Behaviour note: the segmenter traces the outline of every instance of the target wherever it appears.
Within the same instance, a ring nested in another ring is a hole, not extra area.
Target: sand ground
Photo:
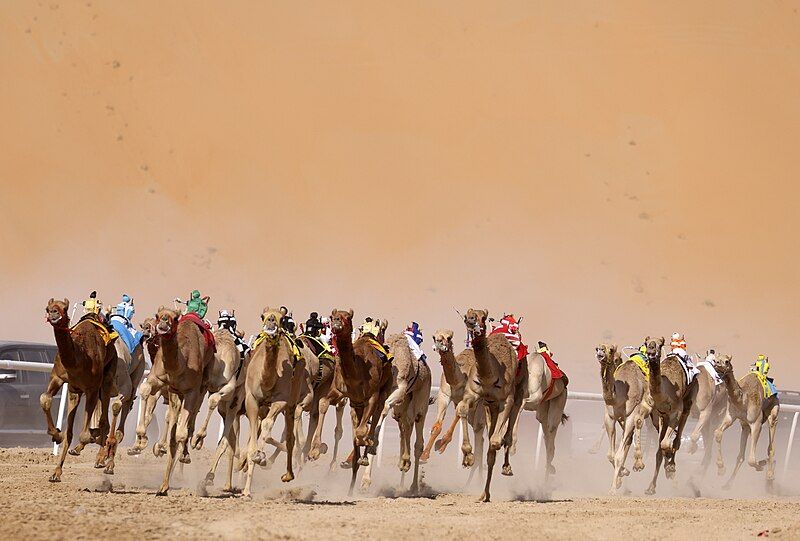
[[[92,467],[92,453],[69,458],[60,485],[47,482],[55,460],[45,449],[0,449],[0,507],[4,510],[0,528],[3,538],[113,538],[117,539],[161,537],[202,538],[351,539],[355,538],[406,539],[420,534],[432,539],[463,539],[520,538],[536,533],[546,539],[605,539],[622,536],[633,539],[685,539],[702,534],[703,539],[751,538],[768,529],[771,537],[800,538],[800,498],[736,499],[555,496],[541,500],[519,498],[483,504],[475,503],[477,489],[461,493],[439,493],[432,489],[426,497],[415,498],[397,497],[393,490],[378,489],[376,494],[346,498],[347,473],[339,470],[328,476],[325,464],[312,464],[289,486],[277,482],[278,468],[258,472],[253,500],[231,497],[212,486],[204,497],[198,485],[210,458],[208,450],[197,454],[182,476],[177,474],[169,497],[153,496],[163,469],[163,462],[150,455],[119,457],[116,476],[107,476]]]

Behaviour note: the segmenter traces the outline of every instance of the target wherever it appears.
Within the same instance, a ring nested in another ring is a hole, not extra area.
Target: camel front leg
[[[497,450],[499,447],[495,448],[492,444],[490,439],[490,444],[488,448],[487,459],[487,472],[484,490],[478,502],[490,503],[490,488],[494,465],[495,465]],[[499,420],[500,413],[498,404],[493,404],[489,406],[489,425],[495,428],[495,432],[502,423]]]
[[[139,387],[140,410],[137,421],[136,436],[136,440],[133,447],[127,451],[129,455],[135,455],[140,454],[148,445],[147,428],[152,420],[160,389],[156,390],[154,387],[155,378],[149,376],[142,381]]]
[[[257,456],[259,452],[257,446],[257,440],[259,436],[260,421],[259,420],[259,412],[260,406],[255,397],[248,393],[245,399],[245,409],[249,424],[249,437],[246,455],[247,471],[246,479],[242,495],[246,498],[250,498],[252,482]]]
[[[698,442],[702,434],[704,434],[704,429],[709,422],[713,411],[713,401],[711,401],[706,408],[703,409],[700,413],[698,421],[690,437],[690,446],[688,450],[689,454],[694,454],[698,449]],[[704,446],[710,446],[710,442],[704,440]]]
[[[415,436],[414,453],[415,461],[414,466],[413,479],[410,488],[410,493],[413,495],[417,495],[419,491],[419,468],[424,448],[424,437],[425,413],[417,413],[414,423]]]
[[[516,429],[517,431],[519,417],[522,404],[521,400],[514,402],[511,407],[511,411],[509,415],[506,429],[506,433],[503,440],[503,444],[505,447],[504,463],[501,472],[502,475],[507,476],[513,476],[513,471],[510,462],[510,457],[514,444]]]
[[[290,405],[284,408],[284,414],[286,438],[287,467],[287,471],[281,478],[282,482],[290,482],[295,478],[293,470],[293,453],[295,441],[294,425],[295,421],[296,408]]]
[[[477,396],[466,393],[458,405],[456,412],[461,421],[462,427],[462,443],[461,448],[463,456],[462,462],[462,466],[466,468],[472,467],[475,463],[475,459],[469,437],[469,429],[468,418],[471,408],[473,410]]]
[[[171,477],[175,464],[177,451],[176,430],[178,417],[182,406],[182,401],[178,395],[174,393],[169,393],[169,410],[167,416],[166,430],[167,444],[166,448],[167,462],[162,483],[156,494],[158,496],[167,496]]]
[[[92,440],[92,436],[90,430],[90,425],[93,414],[98,402],[98,391],[94,390],[86,393],[84,421],[82,429],[79,435],[79,442],[85,445],[89,444]]]
[[[51,437],[53,442],[57,444],[61,444],[63,440],[63,436],[60,429],[56,427],[53,421],[51,411],[52,402],[53,398],[63,386],[65,382],[52,373],[45,392],[40,395],[40,405],[45,415],[47,426],[47,434]],[[69,396],[65,397],[69,401]]]
[[[616,422],[612,414],[613,410],[609,407],[606,407],[603,423],[609,442],[609,448],[607,456],[608,461],[614,466],[616,449]],[[601,439],[602,441],[602,434]]]
[[[177,420],[175,434],[179,458],[177,459],[183,464],[189,464],[191,461],[188,452],[190,432],[193,425],[193,420],[202,401],[203,395],[202,391],[198,389],[193,389],[185,394],[184,398],[181,402],[181,409]]]
[[[654,495],[656,491],[657,477],[664,458],[664,453],[660,444],[656,449],[656,462],[654,474],[650,484],[646,492],[647,495]],[[659,441],[663,441],[667,428],[666,418],[659,416]]]
[[[614,475],[612,481],[611,493],[614,494],[622,485],[622,478],[630,474],[624,466],[634,433],[636,424],[636,416],[632,412],[625,420],[624,428],[619,447],[616,451],[614,458]]]
[[[504,430],[514,407],[514,396],[509,396],[503,405],[502,409],[499,410],[496,418],[491,420],[491,424],[489,444],[490,449],[499,450],[503,444],[505,436]]]
[[[122,397],[118,396],[113,399],[111,404],[112,414],[112,418],[110,426],[109,434],[106,440],[104,461],[105,465],[104,473],[110,475],[114,474],[116,452],[119,441],[117,434],[117,424],[121,416],[120,414],[123,408]]]
[[[336,423],[334,433],[334,448],[329,470],[331,471],[335,470],[339,446],[340,441],[343,435],[343,418],[345,405],[345,401],[341,399],[340,403],[336,405]]]
[[[771,411],[768,420],[769,435],[768,450],[768,458],[767,481],[769,485],[775,479],[775,458],[774,443],[778,419],[779,407],[775,406]]]
[[[380,393],[375,393],[369,397],[366,408],[362,408],[363,413],[359,417],[359,423],[355,431],[355,440],[359,446],[368,446],[373,443],[369,440],[370,428],[369,423],[376,409]]]
[[[443,454],[451,441],[452,441],[454,432],[460,420],[459,416],[456,414],[453,420],[444,435],[434,446],[435,450],[440,454]]]
[[[63,466],[69,446],[71,442],[73,434],[73,426],[75,417],[81,394],[70,392],[68,394],[68,408],[66,441],[62,438],[62,445],[59,456],[59,460],[54,472],[49,479],[50,482],[60,482],[63,470]]]
[[[757,446],[762,426],[761,415],[755,422],[750,423],[751,440],[750,445],[750,450],[748,462],[749,466],[753,467],[758,471],[762,471],[768,460],[758,460],[756,454]]]
[[[330,406],[330,399],[326,396],[322,396],[319,401],[315,423],[313,415],[309,427],[309,433],[313,424],[314,429],[309,450],[307,454],[309,460],[316,460],[327,451],[327,446],[321,442],[325,417]]]
[[[725,416],[722,422],[715,432],[714,437],[718,449],[717,464],[717,472],[718,476],[724,475],[725,471],[724,458],[722,450],[722,441],[724,433],[732,424],[734,420],[729,410],[726,410]]]
[[[436,419],[432,427],[429,440],[421,456],[420,460],[424,463],[429,460],[431,450],[436,442],[436,439],[441,432],[443,422],[445,418],[447,408],[450,402],[450,397],[440,392],[437,397],[437,414]],[[455,421],[457,422],[459,416],[455,416]],[[437,451],[442,447],[440,442]]]
[[[740,448],[736,463],[730,477],[723,486],[723,489],[727,490],[731,488],[733,482],[745,460],[745,456],[748,437],[750,436],[750,426],[744,422],[741,422]]]

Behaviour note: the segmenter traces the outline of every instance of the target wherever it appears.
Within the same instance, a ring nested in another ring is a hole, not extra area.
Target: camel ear
[[[616,353],[617,351],[617,345],[615,344],[613,344],[609,347],[612,358]]]
[[[352,319],[354,315],[354,311],[351,307],[348,312],[350,319]]]
[[[288,309],[285,307],[281,307],[279,311],[284,316],[288,314]]]
[[[156,314],[166,309],[167,308],[163,305],[161,305],[158,309],[156,313]]]
[[[66,309],[68,309],[70,304],[70,301],[66,298],[64,298],[64,302],[66,306]]]
[[[662,336],[659,340],[661,346],[663,346],[665,343],[665,338]]]
[[[649,335],[645,337],[644,342],[646,344],[650,341],[650,337]]]

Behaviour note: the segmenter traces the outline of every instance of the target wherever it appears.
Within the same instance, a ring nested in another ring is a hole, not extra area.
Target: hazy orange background
[[[108,304],[124,291],[136,297],[139,320],[159,305],[196,287],[212,296],[212,309],[235,307],[243,328],[252,333],[264,304],[288,304],[300,321],[313,309],[328,313],[333,306],[353,307],[358,315],[388,316],[393,330],[416,318],[428,333],[440,327],[464,329],[452,307],[478,306],[525,315],[524,336],[549,342],[579,390],[598,389],[593,346],[604,339],[630,344],[647,335],[683,330],[693,352],[712,346],[733,353],[740,372],[760,350],[770,355],[779,386],[800,387],[792,346],[800,320],[798,260],[800,141],[800,16],[792,5],[757,2],[606,3],[520,2],[266,3],[6,1],[0,11],[0,262],[0,339],[53,340],[42,311],[51,295],[78,301],[95,288]]]

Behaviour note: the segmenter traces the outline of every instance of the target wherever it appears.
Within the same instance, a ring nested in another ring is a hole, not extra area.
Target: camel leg
[[[622,478],[630,473],[624,467],[633,437],[636,423],[636,418],[635,414],[630,414],[625,420],[624,430],[621,439],[619,447],[616,452],[614,459],[614,476],[612,482],[611,492],[614,493],[622,486]]]
[[[741,423],[742,431],[740,437],[740,448],[735,467],[730,477],[723,486],[723,489],[728,490],[732,485],[732,483],[737,475],[740,468],[745,460],[746,447],[748,438],[750,435],[750,426],[744,422]]]
[[[185,394],[184,398],[181,402],[182,406],[176,424],[175,439],[177,443],[180,463],[185,464],[192,463],[188,454],[189,441],[190,433],[193,428],[193,420],[199,407],[203,397],[203,392],[197,389],[193,389]]]
[[[436,442],[436,439],[441,432],[443,422],[445,418],[447,408],[450,402],[450,398],[440,393],[437,397],[437,416],[430,433],[430,437],[421,457],[421,461],[424,463],[429,460],[431,450]],[[437,447],[437,451],[444,452],[440,451],[442,443],[440,441]],[[456,415],[456,423],[458,419]]]
[[[488,448],[487,459],[487,470],[485,486],[479,501],[488,503],[490,500],[490,486],[494,467],[496,459],[497,449],[490,441],[490,444]],[[499,420],[500,413],[498,404],[493,404],[489,409],[489,425],[496,429],[501,424]]]
[[[610,408],[606,408],[603,422],[606,434],[609,441],[609,449],[607,455],[608,460],[614,467],[616,448],[616,422],[613,417],[609,412]],[[600,438],[602,441],[602,433]]]
[[[98,391],[96,390],[86,394],[84,423],[81,431],[79,435],[79,441],[85,445],[91,442],[92,438],[90,428],[91,419],[98,401]]]
[[[642,471],[645,466],[643,459],[643,454],[641,440],[642,430],[646,419],[649,415],[649,411],[644,411],[643,406],[640,404],[636,409],[636,418],[634,430],[634,461],[633,470],[636,472]]]
[[[223,438],[217,446],[214,457],[212,461],[210,469],[205,478],[205,482],[206,486],[212,486],[215,476],[216,470],[223,455],[228,455],[229,445],[227,439]]]
[[[690,408],[685,406],[684,407],[678,421],[677,429],[675,432],[675,436],[671,443],[669,451],[666,452],[667,455],[664,468],[665,468],[665,473],[668,479],[674,479],[676,472],[676,468],[675,457],[678,450],[680,449],[683,432],[690,413]]]
[[[455,430],[460,420],[458,416],[456,415],[444,435],[434,446],[434,447],[439,454],[443,454],[451,441],[452,441]]]
[[[549,476],[555,474],[556,470],[553,465],[553,461],[555,452],[555,440],[559,425],[565,421],[563,414],[567,398],[567,394],[564,392],[547,402],[548,406],[546,421],[547,425],[544,435],[544,440],[546,452],[545,479],[546,485],[549,480]]]
[[[287,467],[287,471],[281,478],[282,482],[290,482],[295,478],[293,470],[293,453],[295,441],[294,424],[295,422],[296,408],[290,405],[289,407],[284,407],[284,415],[286,438]]]
[[[302,450],[304,457],[308,460],[310,459],[309,455],[316,435],[316,431],[320,421],[320,404],[322,397],[313,399],[309,412],[309,422],[307,434]],[[320,457],[318,454],[316,458]]]
[[[725,417],[720,425],[715,432],[714,437],[718,448],[717,465],[717,475],[722,476],[725,472],[724,458],[722,448],[722,440],[725,429],[726,430],[732,425],[734,420],[729,411],[726,411]]]
[[[713,433],[710,419],[703,428],[702,432],[702,436],[704,443],[704,450],[703,457],[699,471],[702,477],[706,473],[711,461],[713,454]]]
[[[475,463],[475,459],[469,437],[469,429],[468,418],[470,411],[474,406],[476,398],[472,395],[467,395],[466,394],[457,407],[457,414],[461,421],[462,427],[462,444],[461,448],[463,455],[462,463],[463,467],[467,468],[471,467]]]
[[[327,446],[324,447],[321,441],[325,417],[330,404],[330,399],[326,396],[322,396],[319,401],[316,416],[316,421],[315,423],[313,412],[308,432],[311,432],[311,426],[314,426],[313,438],[312,438],[308,452],[308,460],[316,460],[327,450]]]
[[[48,385],[44,393],[40,394],[40,405],[45,415],[47,426],[47,434],[51,437],[53,442],[59,444],[63,441],[63,436],[61,432],[55,425],[52,418],[51,409],[53,397],[56,395],[65,382],[55,375],[51,375]],[[70,397],[66,397],[68,401]]]
[[[647,495],[654,495],[656,491],[657,478],[662,462],[664,458],[664,454],[661,445],[658,445],[656,452],[656,464],[654,474],[650,484],[646,492]],[[659,441],[663,441],[667,428],[666,419],[661,418],[659,422]]]
[[[522,399],[514,401],[508,420],[505,434],[503,440],[503,444],[505,447],[504,463],[502,467],[501,474],[505,476],[513,476],[513,471],[510,462],[510,457],[512,449],[514,445],[515,436],[518,425],[518,421],[522,404]]]
[[[410,489],[410,493],[413,495],[417,495],[419,491],[419,468],[424,447],[424,437],[425,413],[423,412],[417,414],[414,421],[415,438],[414,451],[414,455],[415,459],[413,477],[412,483]],[[423,407],[427,409],[427,404]]]
[[[305,457],[304,450],[306,446],[306,435],[303,429],[303,408],[299,404],[295,410],[294,436],[295,440],[295,454],[294,458],[299,468],[302,468],[305,462]]]
[[[117,396],[111,403],[112,414],[113,414],[110,426],[109,434],[106,440],[105,449],[105,455],[104,459],[105,465],[104,473],[109,475],[114,474],[116,452],[119,441],[117,434],[117,424],[120,420],[123,407],[122,397]]]
[[[713,412],[713,408],[710,402],[707,407],[703,409],[700,413],[698,421],[690,437],[691,444],[688,450],[689,454],[694,454],[698,448],[698,442],[702,434],[704,434],[704,430],[706,426],[710,421],[711,416]],[[704,446],[709,447],[710,442],[704,440]]]
[[[233,487],[232,478],[234,466],[234,462],[236,458],[236,454],[239,450],[240,421],[238,413],[232,424],[231,430],[227,436],[228,440],[228,465],[226,483],[222,490],[225,492],[233,493],[237,490]]]
[[[503,430],[509,420],[515,405],[514,396],[509,396],[495,419],[492,419],[492,425],[490,431],[489,447],[499,450],[503,444],[505,437]]]
[[[377,405],[379,393],[375,393],[368,399],[366,408],[362,408],[362,413],[359,417],[359,423],[355,430],[355,436],[356,440],[360,446],[367,446],[371,444],[368,437],[370,432],[369,422],[372,417]]]
[[[245,409],[249,424],[249,437],[246,455],[247,471],[246,479],[242,495],[246,498],[251,498],[251,487],[257,456],[260,452],[257,447],[257,440],[259,437],[259,429],[260,425],[259,416],[259,405],[257,399],[248,393],[245,399]]]
[[[258,450],[255,457],[255,462],[261,466],[266,466],[268,462],[262,448],[267,444],[274,445],[280,451],[286,449],[285,443],[286,439],[285,432],[283,436],[283,442],[279,442],[272,437],[271,433],[278,415],[286,408],[286,402],[272,402],[266,415],[261,423]]]
[[[153,413],[156,406],[159,393],[154,387],[151,379],[149,376],[143,380],[138,389],[140,402],[140,412],[137,421],[136,436],[136,440],[132,448],[128,450],[128,455],[134,455],[139,454],[147,447],[148,439],[146,434],[147,428],[152,420]]]
[[[334,448],[329,470],[332,471],[336,469],[336,463],[340,441],[343,435],[343,418],[345,405],[343,399],[336,407],[336,422],[334,434]]]
[[[73,434],[73,429],[74,421],[81,394],[70,392],[68,394],[68,407],[66,440],[62,439],[58,463],[52,475],[49,479],[50,482],[60,482],[63,470],[63,466],[69,446],[71,442]]]
[[[756,454],[757,446],[762,426],[762,421],[759,415],[759,419],[750,425],[751,440],[750,443],[750,450],[748,462],[749,466],[753,467],[758,471],[762,471],[768,460],[763,460],[759,461]]]
[[[779,409],[777,406],[772,409],[768,418],[769,437],[768,448],[767,482],[770,483],[775,479],[775,458],[774,443],[779,413]]]
[[[182,404],[182,400],[175,394],[169,393],[169,410],[167,416],[166,432],[167,440],[166,452],[167,456],[167,463],[162,483],[156,494],[158,496],[166,496],[168,492],[171,475],[175,465],[177,452],[178,448],[176,439],[177,421]]]

